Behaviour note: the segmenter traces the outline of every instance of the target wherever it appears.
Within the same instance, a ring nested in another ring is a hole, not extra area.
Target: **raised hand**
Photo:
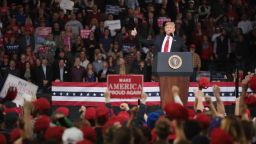
[[[220,96],[220,87],[218,85],[214,85],[213,88],[214,97],[215,96]]]
[[[105,102],[108,103],[110,102],[111,95],[109,91],[107,90],[104,94],[105,98]]]
[[[242,85],[243,91],[246,91],[248,87],[248,83],[250,79],[254,74],[255,73],[248,73],[248,75],[246,75],[244,79],[242,81]]]
[[[129,111],[129,105],[126,103],[121,103],[120,108],[120,109],[125,111]]]
[[[213,103],[212,102],[212,100],[210,96],[205,96],[205,102],[209,104]]]
[[[200,90],[194,90],[194,94],[196,98],[203,97],[204,95],[204,93]]]
[[[148,96],[144,91],[141,95],[141,100],[140,98],[141,102],[141,103],[145,104]]]
[[[172,94],[175,95],[179,95],[179,87],[175,85],[172,87]]]

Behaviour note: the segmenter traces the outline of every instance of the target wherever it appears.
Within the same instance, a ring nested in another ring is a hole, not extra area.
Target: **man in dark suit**
[[[65,60],[64,59],[60,59],[58,63],[58,67],[57,67],[53,70],[54,72],[54,78],[52,78],[56,81],[66,82],[70,81],[70,72],[67,66],[65,66],[65,62],[64,62]]]
[[[148,45],[153,44],[154,46],[153,52],[154,56],[159,52],[184,52],[188,51],[186,46],[182,40],[179,36],[174,35],[175,29],[175,23],[173,22],[166,22],[162,25],[164,26],[165,35],[159,35],[154,38],[156,39],[150,40],[142,40],[141,42],[144,44]],[[137,34],[137,33],[135,28],[132,32],[132,35],[136,36]]]
[[[106,61],[104,61],[103,64],[103,69],[98,72],[98,78],[99,82],[106,82],[107,80],[107,75],[109,74],[113,74],[114,72],[109,70],[108,66],[108,62]]]
[[[52,80],[52,70],[49,65],[48,67],[48,62],[46,58],[42,58],[41,64],[42,63],[38,68],[37,66],[35,76],[36,83],[39,87],[39,92],[49,92],[50,90],[50,88]]]
[[[183,52],[187,51],[187,47],[186,46],[180,37],[174,35],[175,29],[175,23],[173,22],[166,22],[165,21],[164,26],[165,35],[159,35],[155,38],[154,43],[154,47],[155,45],[154,51],[153,49],[154,54],[157,54],[157,52]]]
[[[24,35],[19,39],[19,44],[21,48],[22,52],[24,52],[29,45],[32,49],[33,51],[35,48],[35,40],[33,34],[32,36],[30,32],[26,30]]]

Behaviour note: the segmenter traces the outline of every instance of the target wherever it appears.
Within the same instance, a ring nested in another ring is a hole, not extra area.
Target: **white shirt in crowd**
[[[63,81],[64,77],[64,68],[60,68],[60,81]]]
[[[46,76],[46,66],[44,65],[42,65],[43,70],[44,74],[45,78]]]
[[[247,34],[248,32],[252,30],[253,26],[252,27],[252,22],[248,20],[243,20],[238,23],[238,28],[241,28],[243,33],[243,34]]]
[[[88,64],[90,63],[89,60],[85,59],[84,61],[81,61],[80,66],[84,67],[86,69]]]
[[[214,42],[215,42],[216,38],[220,36],[222,34],[220,33],[214,33],[212,36],[211,41]]]

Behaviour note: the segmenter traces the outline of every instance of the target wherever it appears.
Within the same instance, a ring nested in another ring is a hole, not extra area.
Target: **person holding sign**
[[[155,47],[153,51],[154,55],[156,55],[158,51],[159,52],[183,52],[187,51],[187,47],[186,46],[182,40],[179,36],[174,35],[175,29],[175,23],[173,22],[166,22],[162,25],[164,26],[165,35],[160,35],[156,36],[156,38],[152,40],[141,40],[142,43],[148,45],[152,45],[152,43]],[[137,32],[135,28],[131,33],[134,36],[138,35],[137,34]]]

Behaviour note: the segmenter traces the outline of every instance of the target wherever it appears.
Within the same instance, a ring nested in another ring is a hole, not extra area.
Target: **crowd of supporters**
[[[13,74],[38,85],[45,93],[49,88],[52,81],[97,82],[106,81],[107,74],[144,74],[144,81],[156,81],[155,76],[151,74],[154,45],[143,43],[143,40],[152,39],[159,34],[163,34],[162,24],[164,20],[170,20],[176,23],[176,29],[175,34],[181,37],[193,54],[193,66],[195,72],[191,80],[195,81],[197,71],[224,72],[224,81],[232,81],[237,76],[233,74],[237,68],[240,72],[239,77],[243,78],[248,71],[255,72],[256,38],[255,15],[255,0],[249,0],[167,0],[73,0],[74,6],[72,10],[60,8],[60,0],[25,0],[21,1],[9,0],[1,0],[0,23],[0,53],[1,83],[8,74]],[[114,20],[120,20],[121,29],[109,27],[108,23]],[[135,27],[138,32],[136,38],[130,33]],[[81,30],[86,30],[87,34],[81,34]],[[110,11],[109,6],[113,8]]]
[[[213,85],[213,96],[204,95],[203,90],[209,86],[209,79],[204,77],[199,79],[198,84],[198,89],[194,92],[196,100],[193,108],[187,108],[180,99],[180,89],[176,86],[172,86],[172,94],[174,97],[174,102],[169,102],[161,109],[149,112],[147,109],[147,94],[143,93],[139,99],[138,105],[129,106],[127,103],[121,103],[119,109],[115,114],[110,101],[111,96],[109,92],[105,92],[105,105],[95,107],[83,106],[79,109],[80,117],[71,122],[70,116],[71,110],[67,107],[59,107],[53,111],[50,102],[45,98],[39,98],[31,102],[25,101],[23,107],[18,107],[12,101],[17,96],[17,88],[10,87],[5,97],[1,99],[0,110],[0,144],[7,144],[11,143],[16,144],[252,144],[256,143],[256,123],[255,119],[256,95],[256,76],[251,74],[246,76],[242,83],[242,92],[240,97],[236,101],[234,113],[226,113],[224,104],[220,97],[220,87]],[[247,95],[247,91],[248,87],[254,94]]]

